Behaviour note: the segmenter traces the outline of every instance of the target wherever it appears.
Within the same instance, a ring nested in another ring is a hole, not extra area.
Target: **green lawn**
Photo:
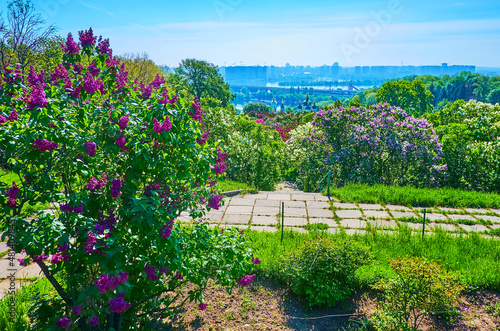
[[[230,180],[225,180],[217,183],[217,184],[221,192],[226,192],[238,190],[242,189],[251,192],[257,192],[256,188],[245,183],[242,183]]]
[[[438,206],[447,207],[465,207],[500,208],[500,195],[495,193],[486,193],[482,192],[468,191],[446,188],[429,189],[425,188],[403,187],[393,186],[357,184],[352,184],[339,188],[330,188],[330,194],[343,202],[373,203],[388,204],[396,204],[408,206],[425,207],[434,207]],[[326,196],[326,188],[323,192]]]

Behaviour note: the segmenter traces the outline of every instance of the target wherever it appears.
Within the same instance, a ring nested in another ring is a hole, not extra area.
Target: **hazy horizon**
[[[294,65],[314,66],[331,65],[335,62],[344,67],[388,65],[392,66],[409,65],[473,65],[477,67],[498,68],[500,49],[500,3],[494,0],[476,1],[458,1],[448,0],[425,3],[409,0],[370,1],[362,0],[341,3],[323,0],[312,0],[307,5],[302,1],[295,0],[266,2],[261,0],[221,0],[178,2],[156,0],[144,2],[108,0],[104,3],[96,0],[33,0],[35,7],[51,23],[60,28],[59,35],[66,36],[70,31],[74,36],[80,30],[92,27],[95,34],[109,39],[115,54],[146,52],[157,65],[177,66],[182,59],[193,58],[209,61],[219,66],[242,65],[268,65],[283,66],[287,63]],[[5,3],[1,11],[6,12]]]

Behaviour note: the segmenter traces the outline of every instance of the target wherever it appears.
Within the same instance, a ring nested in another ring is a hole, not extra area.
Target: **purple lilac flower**
[[[90,191],[94,191],[96,190],[98,185],[99,185],[97,180],[96,180],[94,176],[91,176],[91,177],[88,184],[87,183],[86,188],[90,190]]]
[[[17,199],[17,195],[19,191],[19,190],[15,182],[12,182],[12,184],[11,188],[7,189],[6,192],[6,196],[12,199]]]
[[[47,256],[43,251],[41,255],[37,255],[34,257],[33,258],[33,262],[37,263],[41,262],[49,257]]]
[[[166,105],[167,103],[172,105],[173,106],[179,99],[178,95],[173,95],[175,96],[171,99],[169,99],[168,92],[167,88],[162,91],[162,97],[159,101],[160,104],[162,104]]]
[[[7,120],[12,122],[18,120],[18,118],[19,118],[17,113],[15,109],[13,109],[9,115],[7,119]]]
[[[125,135],[123,134],[122,134],[115,140],[115,144],[121,149],[124,149],[124,147],[126,143]]]
[[[152,279],[150,280],[155,281],[159,279],[158,275],[156,273],[156,268],[155,268],[152,266],[145,266],[144,269],[145,273],[146,271],[147,278]]]
[[[32,89],[30,93],[31,94],[28,94],[26,99],[26,103],[29,109],[31,110],[41,107],[39,108],[45,107],[48,102],[45,92],[43,88],[40,84],[36,84]]]
[[[56,325],[57,327],[66,329],[70,328],[71,324],[72,324],[72,320],[69,318],[63,317],[65,318],[61,318],[58,322],[57,320]]]
[[[129,303],[124,301],[125,292],[118,294],[116,294],[115,299],[110,299],[109,301],[109,305],[110,305],[108,309],[109,312],[113,312],[120,313],[129,308],[132,305]]]
[[[53,84],[55,85],[59,85],[59,81],[57,80],[61,79],[65,82],[68,77],[69,79],[69,75],[66,69],[62,64],[58,64],[54,69],[54,72],[50,74],[51,79]]]
[[[89,324],[92,326],[95,326],[99,324],[99,317],[96,315],[92,315],[90,318]]]
[[[158,88],[163,84],[166,82],[165,78],[161,76],[158,75],[160,74],[156,74],[155,79],[149,84],[153,87]]]
[[[96,236],[95,235],[92,231],[88,231],[88,234],[87,241],[85,244],[85,249],[86,253],[90,254],[94,252],[94,246],[97,242]]]
[[[62,246],[58,244],[56,245],[59,252],[63,252],[67,251],[68,247],[68,244],[66,243],[65,242]]]
[[[211,196],[209,200],[208,205],[209,207],[218,210],[220,207],[220,203],[223,198],[223,195],[211,194]]]
[[[203,132],[202,137],[203,138],[197,138],[196,140],[199,145],[204,145],[206,142],[210,134],[210,130],[207,130]]]
[[[165,267],[164,270],[162,266],[160,266],[159,269],[159,271],[157,272],[167,274],[169,271],[168,267]]]
[[[252,263],[256,265],[260,264],[261,262],[261,260],[257,258],[252,257]]]
[[[7,119],[3,116],[0,114],[0,125],[6,123],[7,121]]]
[[[72,308],[72,314],[78,316],[82,313],[83,309],[83,305],[82,304],[77,306],[76,306]]]
[[[125,67],[123,63],[122,62],[120,69],[120,70],[116,77],[115,81],[117,88],[118,92],[122,92],[123,88],[124,87],[125,87],[128,81],[128,74],[129,72],[125,70]]]
[[[247,286],[251,284],[256,276],[257,275],[253,274],[251,275],[246,275],[242,277],[239,278],[238,283],[239,285],[243,286]]]
[[[265,123],[263,119],[256,119],[255,122],[259,124],[265,125]]]
[[[124,283],[121,281],[123,280],[123,276],[114,277],[107,274],[101,274],[99,279],[94,283],[98,289],[100,294],[102,294],[109,290],[115,289],[120,283]],[[128,279],[128,275],[127,273],[127,277]]]
[[[83,88],[86,92],[88,94],[92,94],[99,90],[103,87],[103,82],[99,79],[94,79],[94,78],[90,72],[87,72],[87,73],[84,78]]]
[[[122,186],[121,181],[120,179],[116,179],[112,181],[112,183],[110,191],[112,198],[116,198],[120,196],[121,195],[121,191],[120,190]]]
[[[16,260],[19,262],[19,266],[25,266],[25,259],[24,257]]]
[[[118,276],[117,275],[118,279],[119,284],[120,283],[124,283],[128,280],[128,276],[129,276],[128,272],[120,272]]]
[[[110,47],[109,39],[105,38],[107,39],[102,40],[98,45],[99,50],[99,54],[103,55],[107,55],[111,56],[112,54],[112,50]]]
[[[152,91],[152,86],[149,85],[145,86],[143,82],[141,82],[139,87],[141,92],[141,98],[145,100],[150,99]]]
[[[126,116],[124,116],[120,117],[119,121],[118,122],[120,129],[122,130],[126,128],[129,122],[129,118],[127,114]]]
[[[169,131],[172,127],[172,125],[169,116],[167,115],[165,119],[161,125],[158,120],[155,118],[153,118],[154,123],[153,128],[154,131],[160,134],[161,132],[165,131]]]
[[[117,58],[110,55],[106,60],[106,65],[108,69],[119,65],[120,64],[120,60]]]
[[[68,54],[78,54],[79,52],[79,48],[76,42],[74,41],[71,33],[68,33],[68,34],[65,46],[62,47],[65,53]]]
[[[63,252],[59,252],[51,256],[51,264],[57,264],[62,261],[67,261],[69,260],[69,256],[67,253]]]
[[[81,31],[78,32],[79,36],[80,43],[82,47],[89,45],[90,45],[94,46],[95,44],[96,39],[93,35],[93,33],[92,28],[89,28],[89,30]]]
[[[216,170],[216,175],[220,175],[224,173],[226,171],[227,163],[229,162],[219,162],[214,165],[214,169]]]
[[[176,275],[175,275],[178,280],[181,281],[185,278],[184,277],[180,272],[176,272]]]
[[[37,148],[41,151],[39,152],[51,151],[57,148],[59,144],[51,142],[45,139],[36,139],[32,144],[33,149],[34,148]]]
[[[167,224],[162,227],[161,234],[161,238],[163,239],[167,239],[171,236],[172,230],[174,224],[174,220],[172,220],[167,223]]]
[[[203,311],[207,309],[207,304],[205,303],[201,303],[198,305],[198,309],[201,311]]]
[[[194,112],[190,111],[189,114],[190,117],[195,120],[200,121],[201,121],[202,117],[203,114],[197,97],[195,97],[194,103],[190,106],[193,107]]]
[[[95,61],[92,61],[87,68],[87,72],[88,72],[93,76],[95,77],[96,76],[100,73],[100,69],[96,67],[98,66],[97,65]]]

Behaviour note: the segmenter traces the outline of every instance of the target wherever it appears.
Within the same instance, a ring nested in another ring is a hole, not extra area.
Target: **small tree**
[[[432,110],[432,106],[431,102],[434,97],[431,92],[427,89],[421,81],[416,80],[414,81],[389,81],[383,84],[381,88],[377,90],[376,96],[378,103],[387,103],[393,106],[400,107],[411,115],[417,117],[421,116],[423,114]]]

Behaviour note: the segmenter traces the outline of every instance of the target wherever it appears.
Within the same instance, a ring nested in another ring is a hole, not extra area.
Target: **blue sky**
[[[330,65],[337,61],[342,66],[369,65],[430,65],[445,62],[452,64],[469,64],[488,67],[500,67],[500,0],[396,0],[378,1],[356,0],[345,1],[301,0],[194,0],[185,1],[157,0],[148,1],[104,0],[33,0],[36,7],[48,21],[59,27],[62,36],[92,27],[95,33],[109,38],[115,54],[122,54],[126,52],[147,52],[156,63],[176,66],[183,58],[198,58],[220,65],[242,64],[247,65]],[[6,1],[1,1],[0,6],[5,7]]]

